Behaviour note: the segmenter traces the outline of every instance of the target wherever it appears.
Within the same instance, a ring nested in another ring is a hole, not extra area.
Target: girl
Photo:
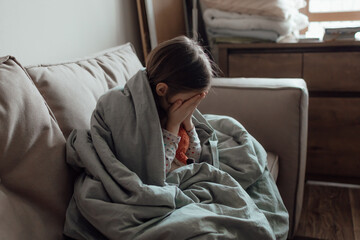
[[[213,70],[213,64],[200,45],[185,36],[181,36],[164,42],[158,45],[148,56],[146,63],[147,74],[157,106],[162,129],[165,151],[166,173],[185,164],[175,156],[180,156],[177,152],[179,143],[182,139],[178,134],[184,129],[189,137],[189,146],[185,154],[187,158],[191,159],[195,162],[199,160],[201,151],[201,145],[192,120],[192,114],[202,99],[204,99],[210,87],[211,78],[216,74]],[[188,137],[184,134],[183,138]]]

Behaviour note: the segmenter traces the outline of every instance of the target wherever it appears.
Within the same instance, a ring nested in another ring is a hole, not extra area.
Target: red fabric
[[[176,153],[176,158],[181,162],[185,164],[187,164],[187,161],[188,157],[184,154],[186,153],[188,148],[189,148],[189,144],[190,140],[188,135],[186,131],[183,127],[180,127],[178,135],[179,137],[180,135],[181,139],[178,145],[178,147]]]

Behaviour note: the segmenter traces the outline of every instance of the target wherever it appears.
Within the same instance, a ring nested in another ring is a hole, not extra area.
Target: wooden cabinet
[[[250,77],[254,75],[255,72],[258,77],[266,77],[270,75],[274,77],[301,77],[301,73],[302,55],[294,53],[295,54],[283,53],[270,53],[264,54],[258,53],[254,54],[244,53],[234,53],[229,55],[229,77],[235,77],[240,75],[244,77]]]
[[[341,92],[360,92],[360,49],[359,52],[345,52],[341,51],[337,52],[308,53],[303,53],[303,77],[306,81],[308,86],[311,91]]]
[[[276,78],[280,77],[291,78],[302,78],[306,81],[309,91],[309,113],[307,175],[307,179],[328,180],[342,182],[360,182],[360,41],[350,42],[302,43],[290,43],[278,44],[274,43],[244,44],[217,44],[218,63],[225,76],[232,77],[263,77]]]
[[[310,97],[309,106],[308,151],[308,157],[307,166],[308,174],[326,176],[335,176],[344,178],[359,177],[360,163],[360,97],[341,97]]]

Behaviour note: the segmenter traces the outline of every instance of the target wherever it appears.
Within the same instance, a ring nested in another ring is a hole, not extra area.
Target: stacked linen
[[[209,38],[215,41],[228,39],[228,41],[234,41],[234,39],[247,39],[263,41],[277,41],[282,38],[297,32],[307,27],[308,23],[308,17],[298,11],[307,4],[304,0],[202,0],[203,16]]]

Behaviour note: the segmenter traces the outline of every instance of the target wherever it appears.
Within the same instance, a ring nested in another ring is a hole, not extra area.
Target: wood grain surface
[[[345,188],[329,186],[306,185],[305,188],[303,208],[298,229],[294,239],[297,240],[309,238],[312,239],[319,239],[354,240],[360,240],[359,229],[360,224],[359,220],[360,216],[360,210],[359,206],[360,202],[360,189]]]
[[[359,82],[360,76],[360,52],[328,52],[326,53],[304,53],[303,77],[306,81],[309,89],[311,91],[349,92],[360,91],[360,86]]]
[[[356,177],[360,178],[360,107],[360,98],[311,97],[309,101],[309,113],[308,144],[307,173],[310,174]]]
[[[293,53],[292,54],[286,53],[268,53],[260,54],[234,53],[229,55],[229,77],[256,77],[279,78],[284,77],[297,78],[302,76],[302,58],[301,54]]]

